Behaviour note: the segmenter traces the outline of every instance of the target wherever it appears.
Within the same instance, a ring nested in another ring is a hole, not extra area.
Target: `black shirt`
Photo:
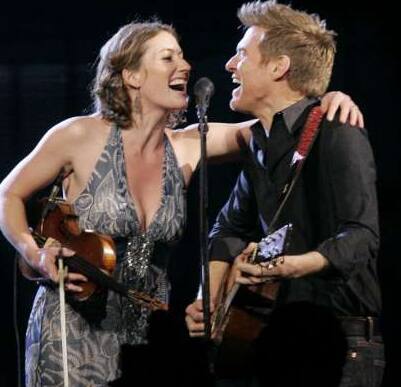
[[[379,242],[377,203],[375,183],[376,179],[375,167],[371,148],[365,130],[334,121],[323,120],[319,134],[293,191],[280,216],[277,226],[290,222],[295,226],[287,255],[318,251],[329,260],[329,268],[323,272],[301,278],[282,281],[278,302],[283,303],[306,301],[332,309],[335,314],[345,316],[378,315],[380,310],[380,293],[377,279],[376,264]],[[211,260],[231,261],[251,241],[258,241],[271,230],[267,229],[276,209],[279,194],[287,179],[293,154],[302,128],[309,112],[316,100],[305,98],[274,116],[269,138],[259,122],[252,127],[252,135],[245,164],[229,199],[219,214],[210,235]]]

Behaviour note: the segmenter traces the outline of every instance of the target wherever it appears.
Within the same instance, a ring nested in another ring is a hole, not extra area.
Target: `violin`
[[[135,303],[153,310],[168,310],[167,305],[149,296],[115,280],[112,275],[116,265],[116,249],[113,239],[109,236],[89,230],[80,231],[78,218],[74,213],[71,205],[59,197],[50,197],[42,200],[44,204],[40,221],[36,228],[30,231],[39,247],[48,247],[52,246],[65,247],[75,252],[74,256],[63,257],[64,263],[71,271],[81,273],[88,278],[88,282],[80,282],[83,291],[73,296],[80,301],[86,299],[104,287],[120,294]],[[30,266],[21,256],[19,262],[20,271],[25,278],[32,280],[42,280],[41,275]]]

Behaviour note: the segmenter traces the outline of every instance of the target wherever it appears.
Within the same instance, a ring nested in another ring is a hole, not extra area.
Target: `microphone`
[[[207,251],[208,239],[208,218],[207,214],[208,202],[208,191],[207,170],[206,159],[207,155],[206,148],[208,126],[206,113],[210,99],[214,92],[214,85],[210,79],[203,77],[198,80],[194,86],[194,92],[196,99],[196,105],[199,122],[198,130],[200,135],[199,186],[200,196],[200,204],[199,208],[200,212],[200,225],[199,229],[200,239],[201,282],[202,302],[204,316],[203,320],[205,327],[205,334],[207,339],[211,340],[211,323],[210,300],[210,289],[209,266]]]
[[[213,82],[207,77],[202,77],[195,83],[194,88],[194,92],[196,99],[196,104],[198,111],[198,115],[200,113],[205,114],[208,107],[211,96],[213,95],[215,90]]]

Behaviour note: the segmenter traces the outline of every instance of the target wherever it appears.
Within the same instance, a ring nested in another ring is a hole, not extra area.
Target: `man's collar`
[[[289,106],[283,110],[275,114],[273,117],[272,125],[274,125],[274,121],[279,117],[282,116],[284,120],[285,125],[289,133],[291,134],[297,129],[295,125],[297,121],[305,110],[307,108],[312,105],[317,103],[319,100],[313,97],[304,97],[304,98],[293,104]],[[268,131],[264,129],[264,127],[259,119],[256,123],[251,126],[251,131],[259,130],[264,133],[268,138]]]
[[[273,123],[276,115],[282,115],[284,119],[285,124],[289,132],[289,133],[293,133],[294,129],[294,125],[298,119],[307,107],[317,102],[319,100],[316,98],[305,97],[297,102],[291,105],[280,112],[276,113],[273,119]]]

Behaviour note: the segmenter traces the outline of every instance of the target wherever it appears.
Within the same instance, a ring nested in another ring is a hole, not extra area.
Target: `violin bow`
[[[69,387],[68,365],[67,344],[66,320],[65,297],[65,283],[64,278],[67,273],[67,269],[64,265],[64,261],[62,256],[58,256],[58,263],[59,285],[59,292],[60,314],[60,322],[62,353],[63,371],[64,383],[64,387]]]

